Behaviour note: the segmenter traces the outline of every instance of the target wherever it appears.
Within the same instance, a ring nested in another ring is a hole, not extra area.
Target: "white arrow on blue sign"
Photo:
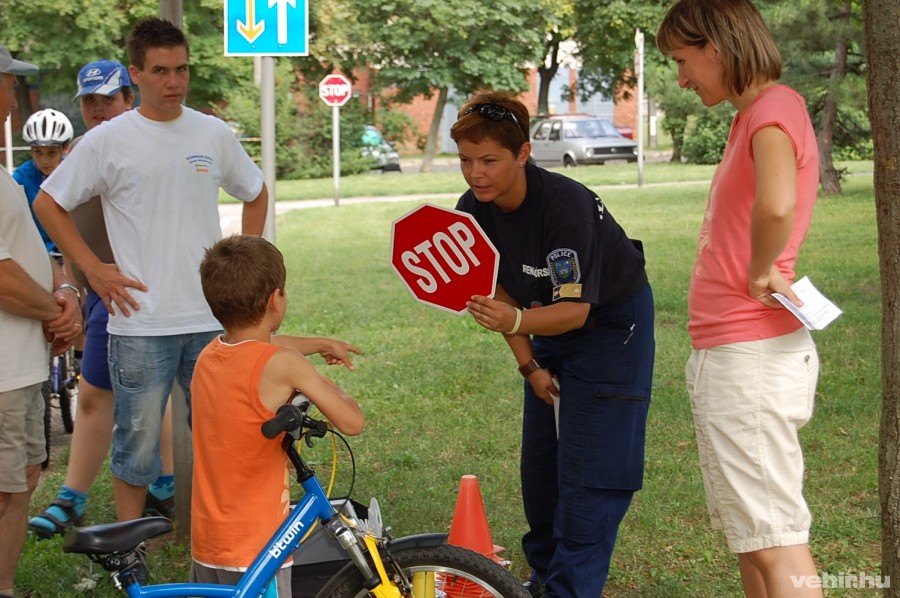
[[[249,56],[308,55],[308,40],[309,36],[307,0],[225,0],[225,55],[234,56]]]

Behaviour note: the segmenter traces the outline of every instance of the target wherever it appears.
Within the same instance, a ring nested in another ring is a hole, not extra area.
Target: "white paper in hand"
[[[798,306],[792,302],[784,295],[780,293],[773,293],[772,296],[781,303],[790,311],[810,330],[822,330],[842,314],[842,310],[823,295],[811,282],[808,277],[804,276],[790,287],[803,303],[803,306]]]

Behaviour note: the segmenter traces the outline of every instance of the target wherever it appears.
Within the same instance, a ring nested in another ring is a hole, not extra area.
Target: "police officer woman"
[[[509,95],[487,91],[464,103],[450,134],[457,144],[462,173],[470,189],[461,196],[456,208],[472,214],[501,254],[495,298],[474,295],[467,308],[479,325],[503,334],[525,379],[521,474],[524,509],[530,530],[523,537],[523,550],[533,572],[529,583],[532,594],[566,598],[600,597],[607,577],[617,531],[635,492],[642,486],[646,418],[649,405],[654,357],[654,306],[640,243],[629,238],[597,195],[578,182],[529,164],[529,114],[524,105]]]

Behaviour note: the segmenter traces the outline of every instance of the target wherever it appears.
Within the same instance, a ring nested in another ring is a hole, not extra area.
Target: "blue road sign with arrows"
[[[250,56],[308,55],[308,7],[307,0],[225,0],[225,54]]]

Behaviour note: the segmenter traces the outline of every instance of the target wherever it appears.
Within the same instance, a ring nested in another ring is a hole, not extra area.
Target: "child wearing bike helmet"
[[[73,138],[73,126],[65,114],[53,109],[45,109],[34,113],[27,120],[23,129],[24,142],[31,147],[32,159],[25,162],[14,171],[13,178],[23,187],[30,206],[32,205],[43,182],[60,164]],[[31,212],[48,252],[56,252],[57,248],[39,221]]]

